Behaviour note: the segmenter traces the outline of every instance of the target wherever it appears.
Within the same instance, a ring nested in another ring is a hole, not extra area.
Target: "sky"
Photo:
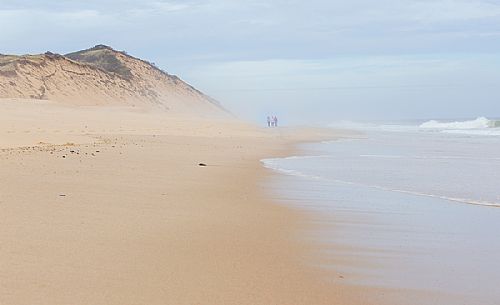
[[[171,74],[175,74],[219,101],[238,116],[260,122],[269,114],[276,114],[285,123],[324,123],[340,120],[392,120],[403,119],[500,117],[500,0],[331,0],[287,1],[189,0],[185,1],[165,0],[70,0],[0,0],[0,54],[42,53],[48,50],[62,54],[100,44],[105,44],[153,62]]]

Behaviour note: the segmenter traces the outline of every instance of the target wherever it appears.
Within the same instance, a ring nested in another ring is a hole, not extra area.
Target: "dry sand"
[[[262,180],[274,174],[260,166],[260,158],[288,154],[295,142],[336,136],[316,130],[267,130],[234,121],[205,121],[113,108],[77,108],[30,101],[3,100],[0,106],[0,304],[16,305],[57,304],[122,304],[376,304],[403,304],[400,293],[377,288],[345,286],[335,273],[313,268],[310,262],[317,255],[316,246],[299,238],[308,216],[276,204],[264,196]]]

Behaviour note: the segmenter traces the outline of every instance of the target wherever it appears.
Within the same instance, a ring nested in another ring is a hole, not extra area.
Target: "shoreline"
[[[355,131],[331,129],[335,132],[341,132],[335,136],[325,137],[314,139],[302,139],[287,143],[287,148],[279,154],[271,155],[261,160],[261,166],[267,173],[263,180],[268,185],[263,194],[268,198],[272,198],[268,204],[281,206],[298,217],[293,229],[296,242],[302,245],[301,256],[301,265],[314,274],[314,280],[320,280],[319,285],[323,285],[323,292],[328,291],[326,300],[323,304],[361,305],[368,304],[393,305],[421,305],[424,300],[433,305],[434,299],[439,294],[415,289],[397,289],[356,283],[356,281],[345,281],[345,275],[341,271],[331,268],[332,264],[341,267],[357,266],[359,268],[368,268],[367,261],[359,261],[355,258],[343,257],[333,261],[331,257],[325,253],[329,251],[338,251],[342,252],[348,249],[344,245],[327,243],[310,236],[311,232],[321,231],[324,226],[335,229],[336,219],[332,214],[324,214],[317,210],[311,210],[291,202],[299,202],[303,200],[290,196],[277,195],[276,186],[269,186],[285,176],[298,177],[291,174],[266,166],[262,161],[266,159],[302,157],[309,156],[312,151],[303,148],[302,146],[326,141],[333,142],[343,139],[358,138],[361,134]]]
[[[267,167],[276,174],[269,191],[283,205],[299,212],[309,219],[309,225],[304,231],[305,238],[313,243],[311,249],[315,249],[316,257],[313,261],[313,267],[329,271],[331,277],[345,279],[348,287],[360,289],[359,293],[364,293],[363,288],[375,288],[384,293],[375,304],[469,304],[479,299],[486,304],[493,304],[487,293],[483,295],[469,291],[432,288],[428,285],[409,285],[403,280],[402,286],[393,281],[394,272],[399,270],[412,271],[405,273],[398,273],[404,280],[404,274],[417,278],[425,278],[429,270],[422,268],[422,273],[412,269],[415,265],[404,259],[395,259],[391,262],[383,262],[384,252],[395,251],[391,248],[378,244],[379,248],[374,248],[368,237],[383,239],[392,234],[390,228],[394,227],[395,233],[399,228],[403,233],[406,228],[397,227],[398,218],[381,223],[381,217],[391,217],[391,215],[382,216],[370,215],[371,210],[364,215],[362,210],[355,212],[360,208],[355,202],[352,206],[339,204],[330,206],[322,200],[335,200],[335,195],[323,197],[327,186],[323,186],[314,179],[326,179],[304,174],[301,169],[317,169],[318,164],[308,167],[304,165],[284,162],[281,169],[272,165]],[[311,157],[317,159],[317,152],[324,152],[317,145],[299,145],[298,153],[276,159]],[[405,258],[404,251],[409,255],[418,255],[410,251],[414,248],[407,248],[398,248]],[[436,281],[440,280],[444,283],[454,282],[444,275],[438,278],[431,278]],[[469,209],[470,205],[456,205],[455,209]],[[408,239],[392,241],[406,243]],[[430,211],[443,210],[438,206]],[[378,231],[370,234],[370,227]],[[413,236],[422,232],[415,229]],[[385,230],[386,235],[376,235]],[[348,195],[343,200],[352,200]],[[316,175],[310,171],[305,172],[311,175]],[[396,214],[405,212],[396,210]],[[359,194],[367,199],[366,194]],[[330,195],[338,193],[338,189]]]

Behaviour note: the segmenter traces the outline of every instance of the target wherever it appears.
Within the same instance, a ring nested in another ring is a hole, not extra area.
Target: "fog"
[[[261,121],[269,114],[276,114],[286,123],[327,122],[337,120],[378,120],[444,118],[500,117],[500,1],[484,0],[424,0],[376,1],[364,0],[342,1],[233,1],[225,0],[171,1],[33,1],[0,1],[0,53],[38,53],[48,51],[64,53],[103,43],[151,61],[170,73],[175,74],[222,102],[229,110],[246,119]]]

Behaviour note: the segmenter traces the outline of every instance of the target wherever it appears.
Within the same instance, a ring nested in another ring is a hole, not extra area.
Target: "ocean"
[[[362,132],[361,138],[302,145],[304,155],[262,160],[265,166],[284,174],[271,181],[272,191],[284,204],[317,213],[319,226],[307,233],[309,237],[323,244],[327,263],[319,262],[323,268],[330,268],[349,284],[414,290],[440,296],[440,300],[433,300],[432,304],[457,304],[457,298],[464,304],[500,304],[500,214],[500,125],[498,121],[479,118],[474,120],[450,121],[430,121],[399,123],[365,123],[341,122],[330,125],[334,128],[356,129]]]

